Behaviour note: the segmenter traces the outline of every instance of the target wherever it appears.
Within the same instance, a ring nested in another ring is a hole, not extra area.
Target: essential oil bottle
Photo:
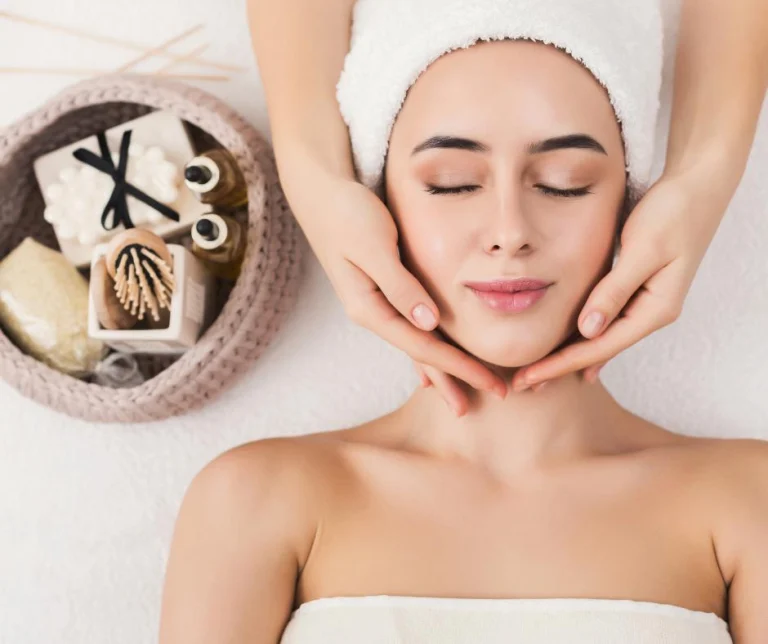
[[[232,216],[210,212],[197,219],[191,230],[192,242],[192,253],[205,263],[213,274],[224,279],[235,280],[239,276],[245,254],[247,239],[247,227]]]
[[[248,199],[245,179],[234,158],[230,152],[222,148],[211,150],[193,158],[185,167],[184,176],[186,186],[192,191],[201,202],[216,208],[228,210],[234,210],[247,204]]]

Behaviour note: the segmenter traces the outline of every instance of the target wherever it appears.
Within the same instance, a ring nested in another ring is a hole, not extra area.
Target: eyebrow
[[[573,148],[591,150],[606,155],[607,153],[603,146],[591,136],[579,133],[550,138],[530,144],[526,150],[528,154],[539,154],[561,149]],[[412,156],[426,150],[433,149],[455,149],[483,153],[489,152],[490,148],[486,145],[475,140],[450,136],[433,136],[414,148]]]

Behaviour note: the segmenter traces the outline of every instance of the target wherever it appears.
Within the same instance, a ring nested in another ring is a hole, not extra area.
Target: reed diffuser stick
[[[39,19],[27,17],[0,9],[0,17],[9,20],[67,34],[95,42],[112,45],[143,52],[147,49],[146,45],[122,39],[87,32],[83,30],[62,25]],[[220,63],[201,58],[193,60],[197,64],[225,71],[238,72],[244,72],[244,67]],[[158,56],[174,60],[180,56],[169,51],[158,52]]]
[[[96,76],[111,73],[111,70],[105,69],[81,68],[33,68],[11,67],[0,67],[0,74],[19,74],[40,75],[63,76]],[[184,80],[192,80],[216,82],[224,81],[228,81],[229,77],[221,75],[209,75],[178,73],[172,74],[165,73],[158,74],[165,78]],[[132,73],[139,76],[154,76],[159,75],[155,73],[133,72]]]
[[[201,23],[191,28],[158,45],[144,51],[141,55],[119,67],[115,70],[117,73],[124,72],[135,66],[139,63],[151,58],[164,52],[171,46],[185,39],[199,31],[204,27]]]
[[[187,62],[191,62],[198,54],[204,51],[208,48],[208,44],[204,44],[192,50],[186,54],[166,64],[155,70],[155,74],[161,76],[167,76],[169,70],[180,64]]]

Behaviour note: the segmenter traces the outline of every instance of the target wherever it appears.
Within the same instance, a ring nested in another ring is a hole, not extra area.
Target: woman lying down
[[[259,440],[228,450],[205,467],[191,483],[180,510],[166,573],[160,632],[160,644],[514,644],[590,643],[761,644],[768,642],[768,444],[754,440],[715,440],[678,435],[623,409],[598,380],[594,385],[571,373],[534,392],[509,393],[505,399],[472,390],[468,413],[457,419],[433,388],[419,388],[399,409],[359,426],[304,436]],[[626,216],[649,183],[662,60],[659,8],[646,0],[359,0],[338,95],[362,183],[379,189],[396,219],[404,264],[428,289],[441,311],[441,334],[510,381],[517,368],[536,361],[575,337],[576,317],[592,288],[612,266]]]

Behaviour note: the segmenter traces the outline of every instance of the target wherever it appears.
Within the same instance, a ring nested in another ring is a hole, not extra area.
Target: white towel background
[[[298,305],[272,346],[237,385],[205,409],[186,417],[140,426],[88,424],[48,411],[0,382],[0,644],[136,644],[156,641],[163,576],[173,525],[185,487],[204,464],[229,447],[265,436],[307,433],[349,425],[384,414],[404,401],[417,382],[409,359],[373,335],[348,321],[316,259],[309,256]],[[744,179],[698,273],[679,321],[633,347],[606,367],[603,381],[625,406],[684,434],[768,438],[768,139],[766,110]],[[218,3],[211,0],[0,0],[2,9],[155,45],[198,23],[206,23],[206,31],[172,49],[182,54],[207,40],[213,44],[205,56],[244,65],[248,70],[226,83],[202,83],[265,130],[267,123],[263,94],[252,57],[243,0]],[[137,53],[0,20],[0,67],[96,67],[110,70],[134,58]],[[0,75],[0,127],[7,125],[75,79],[57,76]],[[657,173],[660,169],[667,118],[662,117],[659,130],[661,153],[657,153]],[[153,69],[160,61],[150,61],[139,69]]]

